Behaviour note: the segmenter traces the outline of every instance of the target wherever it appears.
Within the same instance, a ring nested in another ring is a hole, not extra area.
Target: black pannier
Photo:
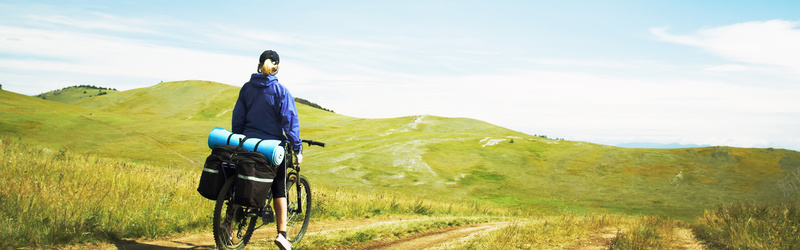
[[[236,165],[236,170],[237,176],[234,194],[234,203],[245,206],[261,208],[264,207],[267,198],[273,181],[276,175],[276,170],[274,166],[269,163],[263,154],[256,152],[244,151],[246,152],[239,152],[231,159]]]
[[[212,200],[216,200],[221,189],[227,179],[228,178],[236,175],[235,167],[230,158],[237,152],[237,146],[220,145],[214,147],[211,153],[206,159],[197,190],[205,198]],[[239,148],[239,152],[243,151],[243,149]]]

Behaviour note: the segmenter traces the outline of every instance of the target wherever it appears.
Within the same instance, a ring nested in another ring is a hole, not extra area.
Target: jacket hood
[[[251,80],[247,83],[254,87],[259,88],[265,88],[270,86],[278,82],[278,80],[276,76],[272,74],[265,76],[258,73],[255,73],[251,75]]]

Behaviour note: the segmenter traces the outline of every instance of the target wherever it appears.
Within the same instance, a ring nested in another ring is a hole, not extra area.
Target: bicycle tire
[[[251,238],[257,222],[258,217],[247,216],[248,208],[233,203],[234,185],[236,178],[234,175],[226,181],[221,190],[216,201],[213,217],[212,228],[215,242],[218,249],[243,249]],[[222,225],[225,220],[230,220],[231,235],[224,229]],[[244,229],[244,234],[241,233]]]
[[[299,185],[297,185],[298,175],[290,175],[287,179],[287,214],[288,218],[287,223],[287,235],[290,236],[289,240],[294,244],[300,243],[308,227],[312,211],[312,198],[309,180],[304,176],[299,176]]]

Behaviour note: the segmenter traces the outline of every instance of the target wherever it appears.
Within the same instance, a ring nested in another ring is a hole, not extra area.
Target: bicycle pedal
[[[271,223],[275,221],[273,213],[270,211],[264,211],[262,215],[262,223],[265,224]]]

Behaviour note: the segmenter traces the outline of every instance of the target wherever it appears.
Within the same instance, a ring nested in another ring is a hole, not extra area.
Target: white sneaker
[[[292,245],[287,238],[279,234],[278,235],[274,241],[275,244],[282,250],[291,250]]]

